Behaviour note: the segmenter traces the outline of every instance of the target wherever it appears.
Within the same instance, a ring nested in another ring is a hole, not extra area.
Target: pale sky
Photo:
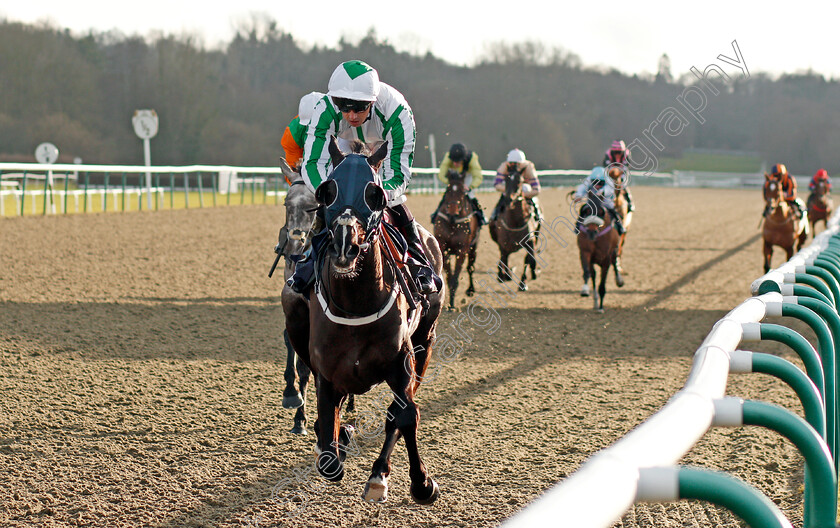
[[[655,72],[660,55],[668,53],[674,78],[688,73],[692,65],[703,70],[721,54],[735,59],[732,43],[736,39],[749,73],[764,72],[775,75],[811,69],[828,77],[840,79],[840,62],[836,55],[840,38],[836,34],[840,5],[829,0],[785,2],[787,9],[771,7],[775,2],[760,3],[712,0],[682,2],[628,1],[579,1],[573,5],[547,0],[519,0],[498,8],[499,2],[468,0],[420,0],[413,2],[295,1],[242,0],[229,2],[161,0],[130,2],[27,0],[0,6],[0,18],[29,23],[49,21],[52,25],[78,33],[116,29],[127,35],[151,36],[153,31],[200,36],[205,46],[211,48],[231,39],[235,31],[255,15],[267,15],[277,21],[279,29],[292,34],[301,45],[335,46],[341,36],[356,42],[373,26],[380,41],[384,39],[402,51],[432,54],[454,64],[472,64],[490,42],[540,41],[549,48],[560,47],[579,56],[584,65],[613,67],[627,73]]]

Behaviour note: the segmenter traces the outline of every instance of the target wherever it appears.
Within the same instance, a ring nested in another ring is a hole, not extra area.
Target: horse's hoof
[[[423,505],[430,505],[436,501],[440,494],[439,488],[436,482],[429,476],[425,485],[421,486],[419,490],[415,490],[413,484],[411,487],[410,492],[413,499],[416,503]]]
[[[290,431],[292,434],[301,435],[307,435],[308,433],[303,423],[300,423],[296,422],[294,426]]]
[[[590,294],[590,290],[589,286],[586,284],[584,285],[583,285],[580,292],[580,296],[583,297],[588,297]]]
[[[604,308],[596,308],[594,311],[597,313],[602,314],[606,313],[605,312]]]
[[[446,312],[452,312],[456,310],[454,306],[450,305],[451,306],[447,306],[446,310],[448,311]]]
[[[475,290],[474,288],[470,288],[466,290],[465,294],[470,297],[474,296],[475,292]]]
[[[519,286],[519,291],[527,291],[528,289],[528,287],[526,283],[522,282]]]
[[[316,463],[317,468],[322,477],[330,481],[335,482],[342,480],[344,473],[344,469],[343,464],[335,454],[331,452],[322,452],[318,457]]]
[[[301,392],[295,392],[294,394],[288,395],[284,394],[282,402],[282,407],[288,409],[296,409],[304,405],[304,402],[300,393]]]
[[[384,503],[387,499],[387,492],[388,488],[387,477],[376,477],[371,479],[365,484],[365,488],[362,497],[364,501],[374,503]]]
[[[616,278],[616,284],[619,288],[624,286],[625,284],[625,282],[623,278],[619,275],[617,275]]]

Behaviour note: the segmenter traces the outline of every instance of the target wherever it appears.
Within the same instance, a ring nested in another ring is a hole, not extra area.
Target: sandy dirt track
[[[685,382],[694,352],[715,322],[749,295],[749,284],[761,274],[760,198],[757,190],[717,190],[635,187],[637,210],[626,248],[627,285],[619,291],[610,277],[605,314],[592,313],[591,300],[579,297],[581,273],[573,237],[547,242],[539,277],[526,292],[512,294],[506,307],[488,300],[498,315],[495,332],[467,323],[462,356],[447,366],[433,359],[437,374],[419,391],[421,456],[442,489],[440,499],[430,507],[414,505],[408,493],[407,459],[401,442],[395,451],[389,501],[379,506],[364,504],[359,497],[381,441],[362,439],[348,460],[343,482],[327,485],[311,473],[313,436],[290,435],[292,411],[282,409],[283,317],[279,303],[280,279],[266,277],[284,210],[282,206],[252,206],[164,212],[11,218],[0,221],[0,526],[191,527],[275,526],[302,527],[494,527],[659,409]],[[790,443],[774,434],[752,428],[711,431],[683,462],[730,471],[767,493],[797,525],[801,524],[802,460]],[[728,512],[701,502],[634,506],[616,527],[739,527]],[[775,402],[802,414],[792,391],[768,376],[731,376],[729,394]],[[479,250],[478,278],[499,289],[483,271],[494,271],[498,252],[484,229]],[[547,189],[541,198],[547,219],[568,214],[564,189]],[[439,197],[413,195],[408,203],[424,226]],[[463,311],[443,314],[439,329],[445,332]],[[751,349],[793,356],[782,348],[758,343]],[[377,407],[372,396],[358,397],[359,412]],[[482,194],[478,197],[489,213],[498,195]],[[275,492],[296,475],[299,482],[283,488],[294,493],[280,497]],[[510,260],[521,271],[524,252]],[[473,301],[458,293],[462,308]],[[813,333],[792,323],[813,342]],[[772,265],[784,262],[777,252]]]

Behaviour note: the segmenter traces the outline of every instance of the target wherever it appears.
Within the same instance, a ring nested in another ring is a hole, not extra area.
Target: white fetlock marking
[[[376,477],[369,479],[366,485],[365,495],[364,499],[369,502],[385,502],[387,499],[387,492],[388,486],[387,477]]]

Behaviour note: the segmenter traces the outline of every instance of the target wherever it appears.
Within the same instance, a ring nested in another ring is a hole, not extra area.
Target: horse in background
[[[824,229],[827,228],[827,222],[833,211],[833,201],[830,196],[829,184],[826,179],[817,179],[814,184],[814,189],[809,196],[807,200],[807,207],[808,215],[812,236],[816,236],[816,223],[822,220]]]
[[[613,182],[615,190],[614,208],[624,228],[625,232],[619,236],[619,241],[616,258],[616,270],[621,273],[627,274],[622,265],[623,249],[629,228],[632,222],[633,214],[630,210],[624,190],[627,183],[627,173],[618,166],[611,166],[608,172],[608,176]]]
[[[583,273],[583,284],[580,294],[583,298],[590,295],[590,288],[588,283],[591,277],[594,301],[593,309],[600,313],[604,313],[604,300],[606,293],[606,282],[610,267],[615,268],[615,279],[618,287],[623,287],[624,281],[620,271],[616,265],[617,253],[620,241],[620,237],[617,231],[612,226],[612,218],[603,206],[602,201],[596,193],[595,189],[590,188],[587,193],[587,201],[580,209],[577,241]],[[601,274],[597,290],[595,290],[596,274],[595,268],[596,264],[600,268]]]
[[[529,267],[532,281],[537,278],[535,242],[538,238],[540,226],[536,219],[534,208],[529,200],[525,198],[522,188],[523,184],[522,171],[515,171],[505,176],[505,190],[502,196],[502,208],[496,219],[490,221],[488,226],[492,240],[497,243],[500,251],[500,258],[498,264],[498,282],[504,282],[512,279],[512,271],[508,266],[509,255],[516,252],[521,248],[525,248],[526,252],[523,271],[519,281],[519,291],[527,291],[526,277]]]
[[[317,204],[314,194],[307,188],[300,173],[291,169],[284,158],[280,158],[281,171],[290,183],[284,202],[286,222],[280,231],[275,249],[278,258],[284,256],[284,282],[292,276],[297,262],[307,246],[309,232],[312,225]],[[284,373],[285,387],[283,391],[282,406],[287,409],[296,409],[293,428],[290,433],[303,435],[307,434],[306,426],[306,391],[310,378],[311,372],[308,366],[295,352],[289,339],[288,330],[284,328],[283,335],[286,351],[286,362]],[[351,413],[354,408],[354,401],[351,396],[347,404],[347,411]],[[296,389],[295,379],[299,381]],[[269,278],[274,271],[273,266]]]
[[[329,147],[333,167],[328,178],[316,190],[316,199],[324,207],[328,238],[316,259],[316,281],[310,292],[311,303],[284,286],[282,301],[290,339],[296,351],[309,365],[316,377],[318,406],[318,418],[315,424],[316,436],[317,469],[324,478],[334,482],[343,479],[346,450],[354,431],[351,425],[341,423],[340,405],[349,394],[363,394],[384,381],[395,396],[385,420],[385,441],[365,486],[363,500],[382,503],[387,497],[391,453],[400,437],[404,439],[408,453],[411,497],[419,504],[431,504],[439,495],[439,487],[430,476],[418,453],[419,411],[414,399],[430,361],[444,291],[428,295],[422,309],[412,295],[403,261],[392,253],[391,228],[383,223],[387,198],[375,169],[387,155],[387,142],[371,156],[341,153],[333,137]],[[424,228],[418,227],[425,251],[437,273],[442,273],[442,257],[436,241]]]
[[[468,297],[474,295],[475,290],[473,278],[480,227],[479,220],[467,193],[468,189],[465,183],[465,175],[450,169],[447,174],[448,185],[443,197],[442,203],[436,215],[433,232],[443,255],[447,284],[449,291],[449,310],[455,309],[455,296],[459,283],[459,278],[465,259],[467,260],[467,270],[469,278],[469,285],[465,293]],[[454,257],[454,271],[452,263]]]
[[[786,259],[790,259],[794,254],[794,245],[797,252],[804,244],[808,235],[808,218],[799,218],[784,198],[782,186],[775,178],[765,175],[766,180],[763,191],[767,214],[763,218],[763,240],[764,272],[767,273],[771,268],[771,262],[774,246],[780,246],[786,253]]]

